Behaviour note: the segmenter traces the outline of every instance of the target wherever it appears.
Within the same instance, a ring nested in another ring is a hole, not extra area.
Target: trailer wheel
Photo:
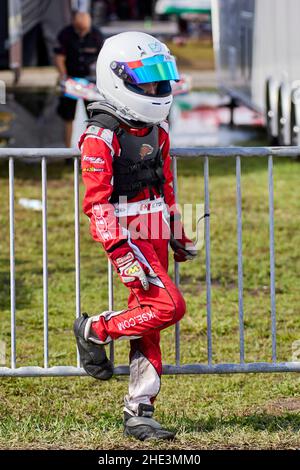
[[[265,93],[265,105],[266,103],[265,110],[265,117],[267,136],[267,140],[269,145],[273,146],[278,145],[278,137],[273,135],[272,128],[272,124],[274,117],[274,111],[272,110],[271,99],[270,84],[270,80],[266,80]]]
[[[296,112],[295,105],[292,101],[291,106],[291,140],[290,138],[292,147],[293,146],[297,146],[298,145],[299,137],[299,126],[297,126],[296,117]]]
[[[299,102],[300,88],[294,88],[291,94],[290,120],[291,124],[290,135],[291,145],[294,146],[299,146],[300,142],[300,133],[299,112]]]
[[[278,97],[278,110],[277,114],[278,134],[278,145],[280,146],[284,146],[285,144],[284,134],[285,126],[285,119],[283,113],[283,107],[282,98],[283,100],[282,91],[282,87],[279,88]]]

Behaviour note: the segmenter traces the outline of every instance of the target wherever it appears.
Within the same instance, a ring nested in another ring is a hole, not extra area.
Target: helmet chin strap
[[[94,102],[88,105],[87,109],[91,118],[96,114],[101,112],[112,115],[118,119],[121,122],[128,126],[139,129],[137,128],[153,127],[154,123],[147,123],[140,121],[136,120],[132,117],[131,117],[129,113],[124,110],[124,114],[113,105],[108,102],[104,99],[100,101]]]

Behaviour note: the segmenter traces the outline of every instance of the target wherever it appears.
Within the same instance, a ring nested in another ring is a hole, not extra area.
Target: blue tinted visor
[[[170,55],[157,55],[155,56],[135,61],[123,62],[117,62],[115,61],[111,63],[111,68],[118,77],[127,82],[137,85],[147,83],[174,80],[179,80],[180,78],[177,68],[175,58]]]

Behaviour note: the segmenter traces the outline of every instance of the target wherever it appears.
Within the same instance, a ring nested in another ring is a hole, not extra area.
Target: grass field
[[[0,378],[0,448],[131,449],[267,449],[300,448],[300,382],[297,374],[252,374],[247,375],[197,376],[164,376],[155,414],[165,425],[178,430],[178,439],[172,443],[141,443],[122,437],[122,401],[127,389],[128,377],[115,377],[105,384],[89,378]],[[245,339],[246,361],[271,361],[269,274],[268,194],[267,163],[264,159],[248,159],[242,162]],[[210,165],[211,215],[211,241],[213,356],[214,362],[239,362],[239,354],[236,231],[235,200],[235,162],[231,159],[225,161],[213,160]],[[75,343],[71,330],[75,313],[74,274],[73,182],[72,170],[61,164],[50,164],[48,170],[49,315],[50,365],[76,365]],[[20,164],[16,165],[16,281],[17,303],[17,365],[43,365],[43,319],[41,226],[42,214],[24,209],[17,203],[20,197],[41,198],[39,166]],[[293,342],[300,339],[299,290],[300,263],[299,258],[300,234],[299,228],[300,170],[299,162],[288,159],[276,159],[274,168],[275,188],[275,220],[278,360],[292,360]],[[181,288],[187,301],[188,311],[181,323],[181,363],[206,362],[206,319],[205,254],[203,249],[197,260],[181,266]],[[107,260],[101,249],[89,236],[87,218],[81,216],[81,270],[83,310],[94,313],[107,309]],[[7,345],[5,365],[9,366],[10,322],[8,198],[7,165],[0,164],[0,221],[1,227],[0,250],[0,307],[1,311],[0,340]],[[181,203],[203,202],[203,165],[201,160],[185,161],[179,160],[179,195]],[[162,333],[162,349],[165,363],[174,363],[174,327]],[[126,300],[126,289],[115,278],[115,309],[123,308]],[[127,364],[128,346],[124,341],[116,345],[116,364]]]
[[[171,53],[175,56],[179,69],[188,70],[195,70],[199,71],[206,70],[214,70],[215,66],[214,55],[212,44],[212,40],[205,40],[189,39],[185,44],[179,45],[172,42],[168,43]]]

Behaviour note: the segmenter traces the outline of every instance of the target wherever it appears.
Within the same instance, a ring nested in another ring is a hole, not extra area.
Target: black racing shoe
[[[82,365],[84,369],[88,374],[96,379],[103,380],[107,380],[111,378],[113,374],[113,367],[111,361],[107,357],[104,346],[85,340],[84,333],[85,327],[89,317],[85,312],[80,317],[75,320],[73,328]]]
[[[124,436],[130,436],[142,441],[157,439],[160,440],[173,440],[176,433],[163,429],[161,425],[157,421],[152,418],[154,407],[151,405],[139,404],[138,415],[134,416],[124,411]]]

